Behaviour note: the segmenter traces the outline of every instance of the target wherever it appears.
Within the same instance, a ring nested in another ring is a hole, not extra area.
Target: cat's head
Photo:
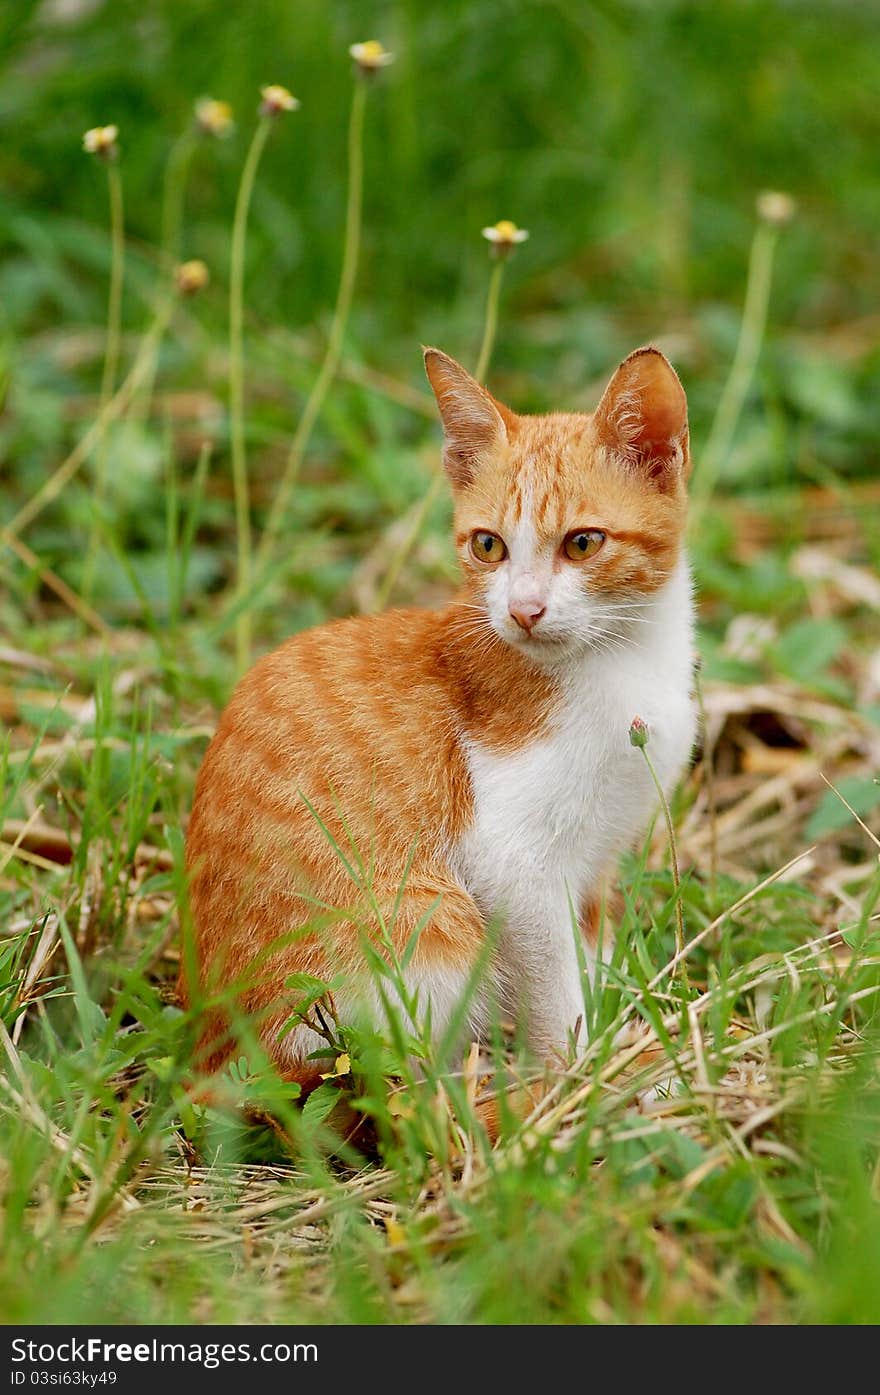
[[[445,431],[444,463],[454,491],[455,537],[471,603],[481,608],[491,629],[502,639],[541,661],[551,661],[588,646],[608,649],[648,615],[651,597],[669,579],[679,561],[686,516],[689,457],[686,397],[677,375],[663,354],[651,347],[636,350],[617,368],[594,413],[521,416],[506,408],[450,357],[433,348],[425,349],[425,363]]]

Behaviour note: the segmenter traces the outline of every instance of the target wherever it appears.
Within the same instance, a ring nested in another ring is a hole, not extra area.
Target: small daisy
[[[229,136],[234,128],[233,110],[228,102],[208,97],[202,97],[195,104],[195,117],[197,125],[202,132],[217,138],[225,138]]]
[[[286,112],[293,112],[299,108],[300,103],[285,86],[277,85],[269,85],[261,88],[262,101],[259,110],[261,115],[274,117]]]
[[[83,147],[84,151],[104,160],[113,160],[117,158],[119,151],[117,142],[119,133],[116,124],[102,127],[96,127],[86,131],[83,137]]]
[[[372,76],[382,68],[387,66],[394,61],[394,55],[385,49],[379,40],[369,40],[364,42],[354,44],[350,46],[349,52],[363,76]]]
[[[496,257],[503,257],[509,255],[516,245],[523,243],[529,236],[529,232],[508,220],[501,220],[494,225],[482,228],[482,236],[488,240],[491,246],[492,255]]]

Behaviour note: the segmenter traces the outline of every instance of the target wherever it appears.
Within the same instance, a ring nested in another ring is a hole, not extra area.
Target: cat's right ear
[[[429,347],[423,350],[426,371],[437,403],[445,435],[444,452],[444,465],[454,487],[465,487],[473,480],[478,456],[497,443],[506,443],[512,415],[454,359],[437,349]]]

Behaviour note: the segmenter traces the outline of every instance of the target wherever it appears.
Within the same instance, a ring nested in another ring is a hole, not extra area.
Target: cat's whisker
[[[601,613],[616,616],[639,615],[649,607],[643,605],[623,606],[619,606],[612,603],[603,603],[601,607]]]
[[[482,621],[477,618],[467,617],[461,620],[450,622],[449,631],[464,641],[469,640],[482,644],[484,649],[489,647],[489,642],[503,643],[488,618]]]
[[[585,637],[587,643],[593,652],[605,654],[619,652],[625,648],[630,639],[629,635],[619,629],[611,627],[607,627],[603,629],[591,629]]]
[[[629,607],[617,606],[612,603],[605,603],[601,608],[603,613],[611,615],[619,615],[623,616],[632,615],[641,615],[645,611],[646,607],[642,606],[633,606]]]
[[[634,606],[639,608],[656,605],[656,602],[646,597],[640,598],[628,598],[606,601],[605,604],[610,608],[621,609],[630,608]]]
[[[482,627],[494,631],[490,616],[481,608],[477,607],[473,607],[474,614],[466,615],[453,619],[450,623],[450,628],[473,627]]]

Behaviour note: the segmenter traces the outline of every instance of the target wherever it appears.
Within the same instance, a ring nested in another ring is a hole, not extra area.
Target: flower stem
[[[166,165],[163,185],[161,227],[161,253],[163,268],[168,274],[181,259],[181,232],[183,221],[184,204],[188,172],[197,143],[194,131],[189,127],[184,130],[171,147]]]
[[[492,269],[488,290],[482,341],[475,371],[476,380],[482,383],[488,370],[497,331],[499,299],[505,263],[500,258]]]
[[[674,826],[668,801],[646,746],[642,744],[639,748],[645,760],[656,790],[665,818],[671,857],[675,898],[676,920],[676,957],[680,959],[682,979],[685,988],[688,992],[690,987],[686,964],[684,959],[685,931],[681,892],[681,883]]]
[[[251,641],[251,615],[246,599],[251,583],[251,525],[245,437],[243,339],[245,246],[248,214],[258,166],[272,124],[271,117],[263,116],[257,126],[245,160],[237,197],[232,234],[229,303],[229,390],[230,436],[237,542],[237,598],[240,608],[236,623],[236,653],[238,669],[242,673],[250,661]]]
[[[124,213],[122,183],[118,164],[110,161],[107,165],[111,218],[111,240],[112,246],[110,290],[108,308],[106,349],[101,396],[101,406],[105,405],[114,392],[119,359],[120,341],[120,323],[124,266]]]
[[[163,181],[159,247],[160,283],[157,295],[157,306],[165,291],[165,287],[181,257],[183,213],[188,172],[197,143],[195,133],[187,127],[172,145],[166,163]],[[142,423],[147,417],[152,399],[162,342],[156,341],[152,360],[137,399],[132,406],[131,416]]]
[[[424,495],[411,511],[411,525],[392,558],[384,577],[377,590],[375,604],[377,610],[384,609],[403,568],[417,543],[435,500],[440,494],[444,479],[442,472],[437,471]],[[492,268],[487,296],[482,339],[475,374],[478,381],[482,382],[488,370],[497,332],[499,302],[505,263],[500,259]]]
[[[110,211],[111,265],[104,357],[100,401],[100,411],[104,410],[114,393],[120,353],[122,295],[124,276],[124,207],[122,181],[118,163],[110,159],[107,163],[108,187]],[[87,600],[91,593],[98,542],[100,516],[106,488],[107,441],[105,436],[101,441],[95,464],[94,502],[95,514],[88,543],[83,582],[84,594]]]
[[[257,550],[258,567],[266,564],[286,519],[291,498],[311,434],[338,369],[351,307],[360,253],[363,185],[363,137],[367,82],[359,77],[355,82],[349,121],[348,144],[349,173],[343,258],[336,303],[325,352],[317,377],[307,400],[290,448],[284,472],[270,509],[264,532]]]
[[[763,221],[756,228],[750,253],[744,309],[736,351],[716,412],[691,493],[691,512],[692,524],[699,520],[714,491],[740,419],[759,358],[766,327],[775,249],[778,238],[778,228]]]

